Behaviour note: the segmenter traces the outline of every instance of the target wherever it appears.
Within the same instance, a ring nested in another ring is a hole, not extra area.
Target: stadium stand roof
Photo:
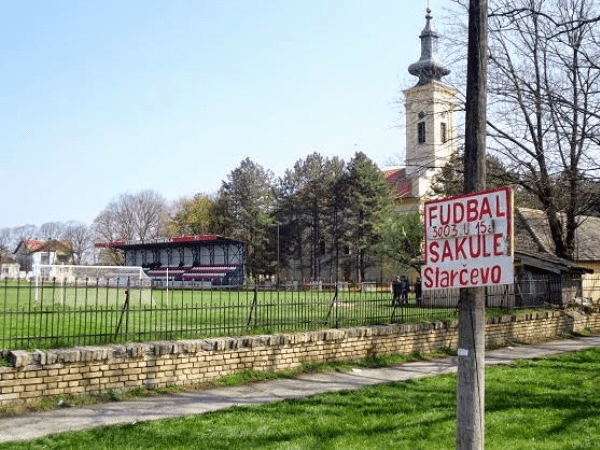
[[[204,234],[200,235],[189,235],[159,238],[141,241],[142,240],[121,240],[105,242],[99,242],[95,244],[95,248],[106,248],[110,247],[115,248],[129,248],[149,246],[155,246],[159,244],[167,246],[175,246],[183,243],[206,242],[211,241],[242,242],[237,240],[228,238],[213,234]]]

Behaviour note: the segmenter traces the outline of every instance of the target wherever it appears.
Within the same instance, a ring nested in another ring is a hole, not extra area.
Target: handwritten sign
[[[425,264],[422,269],[422,281],[423,289],[438,289],[470,287],[509,284],[514,282],[513,261],[513,236],[512,193],[510,186],[469,194],[425,202],[424,220],[425,230]]]

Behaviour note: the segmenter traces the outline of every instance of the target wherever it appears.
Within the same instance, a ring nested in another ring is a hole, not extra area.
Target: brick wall
[[[60,394],[95,394],[111,390],[126,391],[140,386],[161,387],[172,385],[195,385],[248,369],[277,371],[296,367],[305,362],[327,362],[356,359],[385,354],[402,354],[458,347],[458,322],[438,322],[437,323],[364,327],[290,334],[197,340],[171,341],[36,351],[13,351],[8,354],[11,367],[0,367],[0,406],[30,402]],[[487,319],[486,342],[488,346],[500,346],[516,343],[532,343],[551,339],[570,332],[580,332],[586,329],[600,333],[600,313],[583,314],[576,312],[552,312],[524,314]]]

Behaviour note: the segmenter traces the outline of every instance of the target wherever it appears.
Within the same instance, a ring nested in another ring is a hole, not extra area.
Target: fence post
[[[127,342],[128,338],[128,324],[129,320],[130,304],[130,277],[128,277],[127,280],[126,298],[125,305],[126,309],[125,326],[125,339]]]
[[[256,280],[255,279],[254,295],[253,302],[252,301],[250,312],[247,323],[247,327],[250,327],[254,310],[257,309],[258,286]],[[256,324],[256,314],[255,316],[255,326]]]
[[[115,339],[117,338],[120,330],[124,314],[125,316],[125,339],[128,340],[128,327],[129,305],[129,295],[130,297],[129,288],[129,280],[128,278],[127,288],[125,291],[125,301],[117,327],[115,333]]]
[[[335,293],[335,300],[336,298],[335,304],[335,308],[336,324],[335,329],[339,328],[339,307],[338,309],[339,302],[338,289],[338,285],[336,282]]]

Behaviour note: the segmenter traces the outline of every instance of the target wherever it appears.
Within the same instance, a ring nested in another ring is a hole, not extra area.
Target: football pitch
[[[409,304],[401,307],[392,307],[391,294],[383,291],[287,290],[164,289],[145,286],[106,286],[91,284],[72,286],[55,283],[44,284],[7,282],[0,285],[0,349],[34,349],[140,341],[183,339],[280,333],[404,322],[444,320],[456,318],[455,308],[418,308],[414,299],[409,299]]]

